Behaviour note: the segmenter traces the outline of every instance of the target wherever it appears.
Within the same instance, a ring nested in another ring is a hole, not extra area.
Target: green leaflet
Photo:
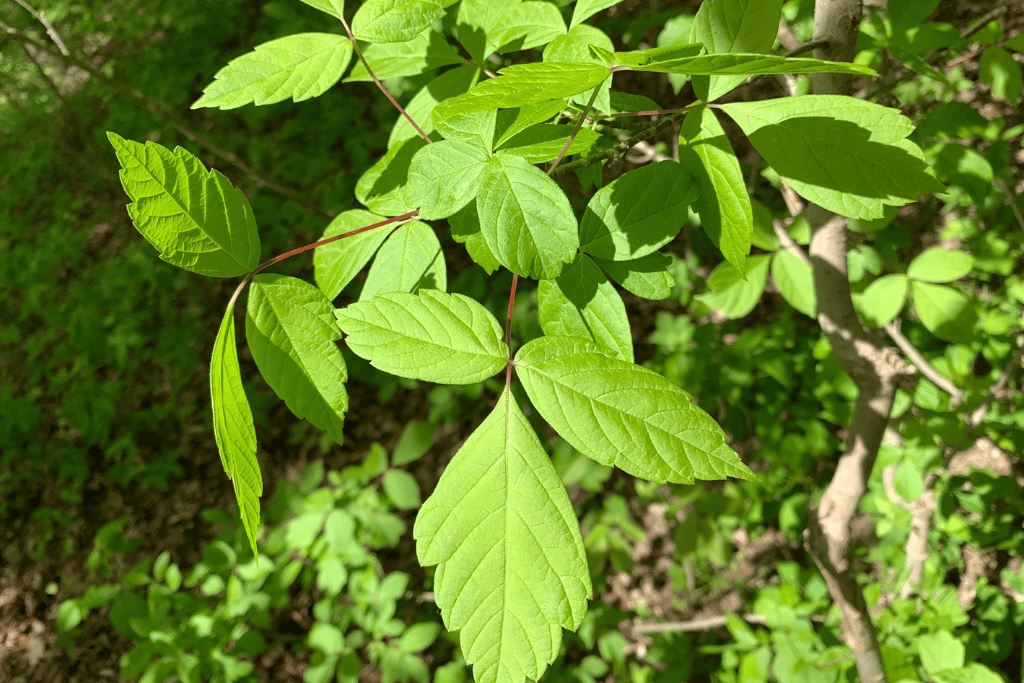
[[[587,62],[602,66],[608,66],[602,59],[594,55],[594,50],[605,49],[609,51],[615,49],[611,40],[603,31],[587,25],[574,26],[566,35],[558,36],[545,47],[543,53],[543,61],[550,63],[566,62],[573,63]],[[602,113],[611,113],[610,94],[612,79],[607,79],[598,86],[598,94],[593,103],[594,109]],[[594,92],[590,90],[574,95],[570,101],[585,108]]]
[[[340,18],[343,16],[344,4],[344,0],[300,0],[308,5],[326,13],[336,18]]]
[[[925,327],[938,338],[955,343],[967,343],[973,339],[977,322],[977,313],[968,298],[960,292],[948,286],[912,281],[911,288],[914,308]]]
[[[409,115],[428,136],[434,129],[432,113],[439,102],[467,91],[475,84],[480,72],[476,67],[465,65],[446,71],[425,86],[409,101],[405,108]],[[389,148],[405,140],[419,135],[404,116],[399,115],[390,135],[388,143]]]
[[[533,125],[548,121],[563,110],[564,103],[560,101],[550,101],[517,108],[498,110],[496,118],[494,148],[499,148],[511,137]]]
[[[812,268],[808,263],[788,250],[778,251],[772,258],[771,265],[771,275],[781,294],[789,304],[802,313],[812,318],[816,318],[817,312],[817,305]]]
[[[352,351],[379,369],[399,376],[447,384],[468,384],[478,382],[492,376],[504,368],[508,359],[508,348],[502,340],[502,330],[496,319],[479,303],[463,295],[423,289],[417,295],[401,292],[380,295],[335,311],[339,326],[346,334],[346,343]]]
[[[433,21],[443,16],[445,12],[438,2],[431,0],[367,0],[359,9],[353,18],[351,27],[356,38],[370,42],[387,43],[409,41],[430,26]]]
[[[741,127],[757,150],[779,175],[786,179],[797,193],[831,211],[851,218],[872,219],[883,217],[884,205],[902,205],[916,200],[921,193],[943,190],[942,186],[930,173],[919,149],[905,139],[913,129],[910,121],[892,109],[850,97],[831,95],[810,95],[748,103],[731,103],[720,106]]]
[[[436,107],[433,114],[435,123],[451,115],[503,108],[521,107],[551,100],[566,100],[576,94],[588,91],[610,78],[612,71],[600,65],[581,63],[534,63],[507,67],[500,71],[501,76],[480,82],[468,92],[445,101]]]
[[[474,199],[477,193],[481,176],[489,159],[489,152],[476,144],[459,140],[446,140],[425,146],[414,156],[409,172],[409,183],[407,193],[408,202],[419,207],[420,217],[427,220],[446,218],[454,214]],[[493,120],[488,139],[493,135]]]
[[[500,20],[488,34],[487,50],[502,53],[534,48],[548,43],[555,38],[566,33],[566,26],[558,8],[549,2],[527,0],[520,3]]]
[[[259,274],[253,280],[247,309],[246,332],[248,344],[258,368],[268,384],[296,416],[329,433],[338,444],[343,443],[344,414],[348,408],[348,398],[344,384],[347,379],[347,369],[340,350],[334,342],[341,337],[333,316],[333,306],[320,290],[305,281],[279,274]]]
[[[655,482],[693,483],[694,479],[752,478],[752,474],[727,444],[726,434],[708,414],[690,402],[690,395],[653,371],[612,357],[601,347],[588,340],[565,337],[541,337],[525,344],[516,356],[516,371],[536,409],[562,437],[582,453],[602,464],[618,467],[631,474]]]
[[[870,327],[881,327],[894,319],[904,307],[909,291],[909,282],[906,276],[902,274],[890,274],[878,278],[869,285],[860,296],[854,295],[854,301],[866,324]]]
[[[697,297],[711,309],[721,310],[729,320],[741,318],[749,314],[760,299],[766,285],[770,262],[770,255],[747,256],[742,272],[730,263],[721,263],[712,272],[708,280],[710,291]]]
[[[413,292],[423,288],[445,290],[447,286],[446,264],[437,236],[431,227],[419,221],[414,221],[400,226],[392,233],[380,248],[368,274],[359,297],[360,302],[370,299],[375,295],[393,292]]]
[[[204,89],[204,93],[190,108],[217,107],[223,110],[232,109],[251,103],[262,105],[277,103],[290,97],[297,103],[323,94],[340,79],[351,60],[353,49],[351,41],[345,36],[323,33],[304,33],[288,36],[258,45],[254,50],[233,60],[215,74],[214,81]]]
[[[355,189],[355,197],[372,212],[389,217],[403,214],[418,207],[408,205],[405,188],[408,178],[408,172],[414,155],[428,143],[418,136],[400,142],[389,148],[386,154],[360,177]]]
[[[225,471],[232,481],[242,520],[254,557],[259,558],[256,543],[260,517],[259,499],[264,489],[256,454],[256,438],[251,410],[242,385],[235,338],[234,309],[233,304],[227,310],[218,331],[210,364],[210,382],[215,438]]]
[[[693,41],[703,44],[709,54],[744,53],[767,53],[775,42],[782,11],[782,0],[718,0],[711,2],[702,3],[695,18],[691,35]],[[744,81],[746,76],[713,76],[694,79],[695,92],[703,101],[711,101],[728,92]]]
[[[399,223],[392,223],[378,228],[342,239],[317,248],[313,255],[314,277],[317,285],[329,300],[335,299],[343,289],[370,260],[387,237],[398,227]],[[362,210],[351,210],[339,214],[326,228],[320,239],[325,239],[377,223],[385,219],[381,216]]]
[[[574,630],[581,625],[592,590],[579,524],[566,491],[540,441],[507,389],[492,412],[468,439],[445,470],[435,490],[421,508],[413,528],[421,566],[437,565],[434,584],[435,596],[447,629],[461,631],[459,641],[467,662],[473,664],[476,683],[516,683],[539,679],[560,650],[562,628]]]
[[[546,174],[520,157],[500,154],[491,158],[483,174],[477,196],[477,205],[482,235],[489,249],[501,264],[518,275],[538,279],[551,279],[558,276],[564,264],[572,261],[579,244],[576,219],[568,200],[561,188]]]
[[[565,268],[556,280],[541,280],[538,286],[538,302],[540,323],[545,335],[588,338],[608,348],[620,358],[629,362],[633,362],[633,346],[630,324],[623,301],[614,287],[590,258],[584,254],[579,254],[573,263]]]
[[[625,67],[632,69],[646,66],[671,62],[700,55],[704,47],[698,43],[675,43],[654,48],[621,52],[615,52],[609,55],[598,51],[603,60],[607,60],[610,65]]]
[[[198,159],[181,146],[172,151],[153,142],[144,144],[124,139],[109,131],[107,135],[122,167],[119,174],[126,193],[133,203],[128,205],[128,212],[136,228],[159,252],[162,260],[195,273],[216,277],[238,277],[258,266],[260,255],[260,241],[251,207],[243,193],[232,185],[228,179],[216,170],[207,171]]]
[[[614,261],[594,258],[595,263],[603,269],[606,274],[621,285],[628,291],[638,296],[653,300],[661,300],[669,297],[676,280],[666,270],[672,260],[670,256],[657,252],[634,260],[626,261]]]
[[[520,4],[522,0],[462,0],[458,10],[455,31],[457,38],[475,62],[481,63],[493,48],[489,36],[495,33],[498,24]]]
[[[493,274],[501,265],[494,256],[487,244],[481,232],[479,218],[475,203],[471,203],[449,218],[449,224],[452,236],[455,241],[465,244],[467,251],[471,258],[489,274]]]
[[[682,170],[678,163],[666,161],[634,169],[624,174],[594,194],[585,210],[580,229],[581,248],[591,256],[612,260],[632,260],[655,252],[676,236],[687,218],[687,206],[697,197],[697,187],[692,176]]]
[[[838,73],[877,76],[876,71],[864,66],[842,62],[833,62],[808,58],[773,56],[757,54],[735,54],[704,55],[671,59],[661,61],[653,60],[649,63],[637,66],[626,66],[629,70],[665,73],[676,73],[692,75],[744,75],[826,73]]]
[[[936,283],[946,283],[955,281],[967,275],[973,267],[974,261],[972,256],[962,251],[950,250],[940,247],[934,247],[926,250],[914,258],[908,266],[907,277],[918,281]]]
[[[475,112],[465,114],[455,114],[437,122],[437,131],[447,140],[469,142],[482,149],[489,155],[492,148],[495,130],[497,112],[493,111]]]
[[[530,127],[508,139],[499,151],[521,157],[533,164],[551,161],[559,156],[575,126],[564,124],[539,124]],[[566,156],[583,153],[600,139],[600,134],[582,127],[577,133],[567,151]]]
[[[598,12],[618,4],[622,0],[577,0],[569,27],[574,27]]]
[[[701,107],[687,114],[680,129],[680,163],[695,176],[700,191],[693,207],[699,213],[704,231],[729,262],[738,267],[742,267],[743,261],[750,250],[753,227],[753,213],[740,166],[729,140],[713,112],[708,107]]]
[[[381,80],[399,77],[416,75],[451,64],[459,63],[464,61],[442,35],[429,27],[409,41],[390,43],[373,43],[363,49],[363,56],[375,75]],[[372,80],[362,61],[358,61],[344,82],[356,82]]]

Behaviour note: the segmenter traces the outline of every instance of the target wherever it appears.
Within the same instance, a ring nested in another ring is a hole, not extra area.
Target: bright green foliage
[[[541,280],[538,289],[538,301],[540,322],[545,335],[589,338],[613,351],[618,358],[633,362],[633,346],[630,326],[625,307],[618,293],[591,258],[585,254],[580,254],[572,264],[565,268],[556,280]]]
[[[520,276],[542,279],[556,278],[564,265],[572,260],[579,244],[579,236],[573,211],[563,191],[550,177],[520,157],[498,153],[489,161],[482,177],[477,199],[481,233],[489,249],[499,263]]]
[[[935,247],[925,251],[913,259],[908,267],[907,277],[921,282],[946,283],[961,279],[969,273],[974,265],[974,259],[966,252],[950,250],[940,247]]]
[[[769,255],[747,256],[743,269],[738,269],[730,263],[720,263],[712,272],[708,280],[709,292],[698,298],[713,309],[720,310],[730,319],[742,318],[751,312],[760,299],[766,284],[771,259]]]
[[[317,248],[314,254],[314,275],[317,285],[329,300],[336,298],[341,291],[365,266],[375,254],[380,246],[399,224],[393,223],[386,226],[358,234]],[[345,212],[336,217],[325,229],[321,240],[381,222],[385,218],[366,211],[357,209]]]
[[[396,292],[414,292],[422,288],[447,289],[447,273],[439,242],[434,230],[422,222],[414,221],[401,226],[392,233],[381,247],[368,274],[358,300],[363,301],[370,299],[377,294]]]
[[[725,433],[704,411],[690,403],[690,395],[656,373],[613,357],[601,347],[587,340],[573,338],[543,337],[526,344],[516,356],[516,370],[534,406],[562,437],[580,451],[602,464],[617,467],[642,478],[657,482],[693,483],[695,476],[705,480],[732,477],[747,478],[753,476],[727,444]]]
[[[448,629],[460,631],[460,643],[467,662],[473,664],[477,683],[518,683],[539,678],[558,653],[561,642],[561,628],[576,630],[583,618],[592,590],[579,526],[567,494],[539,440],[511,394],[506,390],[489,416],[469,438],[446,469],[435,490],[420,510],[414,529],[420,564],[435,565],[435,598]]]
[[[453,384],[466,384],[481,381],[497,373],[507,362],[508,350],[501,338],[501,326],[483,306],[465,296],[424,289],[417,295],[402,293],[383,294],[336,311],[339,326],[346,333],[346,343],[352,351],[384,370],[400,376]]]
[[[108,139],[114,147],[121,166],[120,177],[125,191],[134,202],[127,207],[136,229],[159,251],[164,261],[193,272],[214,277],[236,277],[250,271],[259,263],[260,243],[252,210],[244,195],[216,170],[207,171],[198,159],[180,146],[172,152],[152,141],[144,144],[124,139],[113,133],[107,133]]]
[[[259,499],[263,491],[262,479],[256,455],[256,438],[251,410],[242,385],[235,338],[234,307],[230,306],[226,312],[217,336],[210,364],[210,380],[214,433],[224,469],[233,483],[247,537],[254,556],[258,556],[256,540],[260,516]]]
[[[619,261],[636,259],[654,253],[677,235],[686,219],[686,208],[697,197],[697,188],[693,178],[676,163],[662,162],[631,170],[597,192],[589,203],[581,221],[580,232],[581,249],[593,257]]]
[[[514,9],[503,17],[488,33],[488,49],[501,53],[530,49],[547,43],[566,32],[566,27],[558,8],[548,1],[526,0],[517,4]]]
[[[426,143],[421,137],[417,136],[402,141],[390,148],[386,154],[360,177],[355,189],[356,198],[372,212],[389,217],[403,214],[417,207],[410,207],[405,187],[408,180],[408,173],[412,158]]]
[[[793,253],[787,250],[783,250],[776,253],[771,259],[771,275],[780,292],[789,304],[808,317],[815,318],[817,314],[816,296],[811,265]]]
[[[610,38],[603,32],[596,28],[585,25],[576,25],[566,34],[557,37],[546,46],[543,53],[543,61],[547,63],[568,62],[573,63],[588,62],[608,67],[608,63],[593,52],[602,49],[609,51],[615,49]],[[598,94],[593,100],[593,106],[596,111],[606,113],[611,112],[610,95],[612,79],[607,79],[597,86]],[[585,91],[573,96],[569,102],[585,107],[591,100],[594,91]]]
[[[428,135],[434,130],[433,111],[439,102],[467,91],[475,84],[479,75],[479,70],[471,66],[461,66],[444,72],[421,89],[409,102],[405,108],[410,117],[417,122],[421,129]],[[419,135],[405,117],[399,114],[388,141],[389,149],[394,147],[398,142],[417,137]]]
[[[691,41],[702,44],[709,54],[746,53],[766,53],[775,41],[782,9],[782,0],[724,0],[701,3],[692,28]],[[702,100],[711,101],[728,92],[744,81],[745,77],[718,76],[707,79],[694,79],[695,91]]]
[[[488,150],[477,144],[460,140],[445,140],[424,147],[414,156],[409,172],[408,201],[419,207],[421,217],[428,220],[446,218],[454,214],[475,198],[481,177],[489,158]],[[493,136],[493,115],[488,139]]]
[[[647,299],[656,300],[664,299],[670,296],[675,281],[666,269],[671,262],[671,258],[659,251],[634,260],[624,261],[614,261],[598,258],[592,259],[605,273],[624,287],[627,291]]]
[[[249,104],[264,105],[280,102],[290,97],[297,103],[323,94],[340,79],[351,61],[353,50],[351,41],[344,36],[322,33],[307,33],[289,36],[258,45],[253,51],[235,59],[215,74],[215,80],[205,88],[203,96],[192,104],[192,108],[215,107],[226,110]]]
[[[573,126],[563,125],[539,124],[531,126],[507,139],[498,151],[518,156],[533,164],[543,163],[554,160],[561,153],[569,139]],[[598,133],[582,128],[573,139],[565,153],[567,156],[579,154],[590,148],[601,137]]]
[[[337,18],[343,17],[344,4],[344,0],[301,0],[306,4],[320,10]]]
[[[622,0],[577,0],[574,10],[570,26],[574,27],[591,16],[604,9],[618,4]]]
[[[859,299],[855,301],[858,305],[865,323],[873,327],[879,327],[893,320],[899,313],[905,305],[908,293],[908,278],[901,274],[889,274],[874,280],[865,290]]]
[[[802,196],[836,213],[853,218],[872,219],[882,217],[884,205],[902,205],[915,200],[922,193],[941,190],[941,186],[929,172],[919,150],[905,139],[913,129],[910,121],[894,110],[852,98],[838,96],[817,95],[722,105],[722,109],[738,124],[767,162]]]
[[[332,305],[320,290],[302,280],[275,274],[261,274],[254,278],[247,307],[246,326],[247,343],[262,375],[295,415],[328,432],[338,444],[343,443],[342,430],[348,399],[344,384],[348,377],[346,366],[340,351],[334,342],[341,336],[334,320]]]
[[[979,65],[979,77],[981,81],[989,85],[994,95],[1011,103],[1019,103],[1024,85],[1024,77],[1020,66],[1009,51],[997,46],[993,46],[986,49],[981,58]]]
[[[352,31],[357,39],[370,42],[393,43],[408,41],[414,38],[444,14],[442,6],[433,0],[369,0],[360,6],[352,21]]]
[[[680,129],[680,164],[695,176],[699,191],[693,207],[699,213],[703,229],[729,262],[738,267],[742,267],[744,258],[750,251],[753,218],[750,200],[738,161],[731,145],[713,111],[706,107],[700,107],[687,114]]]
[[[664,73],[672,73],[694,75],[735,75],[837,73],[856,74],[874,76],[875,72],[869,68],[847,63],[826,61],[807,58],[791,58],[753,54],[704,55],[661,60],[652,60],[641,65],[625,65],[628,70]]]
[[[380,79],[387,79],[418,74],[448,65],[464,61],[454,49],[439,33],[428,28],[410,40],[399,42],[375,43],[368,46],[363,50],[363,56],[375,75]],[[343,82],[372,81],[370,75],[363,63],[359,61],[354,65],[351,73]],[[422,124],[425,120],[422,116],[415,119]]]
[[[977,315],[969,300],[960,292],[947,286],[912,281],[911,286],[914,308],[925,327],[939,338],[953,342],[967,342],[973,338],[977,319]]]

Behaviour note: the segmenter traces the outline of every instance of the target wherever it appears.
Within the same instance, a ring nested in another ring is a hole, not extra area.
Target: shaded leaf
[[[418,514],[414,529],[419,560],[423,566],[437,565],[434,584],[435,596],[447,629],[460,631],[459,640],[467,663],[473,664],[477,683],[516,683],[538,679],[559,653],[562,628],[576,630],[582,621],[592,589],[579,524],[566,491],[526,417],[506,389],[495,408],[458,451]]]
[[[705,106],[687,114],[680,129],[680,162],[686,170],[694,174],[699,190],[693,208],[699,213],[704,231],[729,262],[740,268],[750,250],[753,228],[752,208],[738,160],[725,133],[713,112]]]
[[[802,196],[833,212],[853,218],[871,219],[883,217],[884,205],[901,205],[916,200],[921,193],[943,190],[941,184],[931,175],[918,148],[904,138],[913,130],[910,121],[894,110],[850,97],[827,95],[810,95],[747,103],[729,103],[721,106],[736,122],[768,163]]]
[[[124,190],[134,203],[128,205],[128,212],[136,228],[159,252],[162,260],[189,271],[216,277],[238,277],[259,265],[260,242],[252,210],[243,193],[231,185],[230,181],[216,170],[207,171],[196,157],[180,146],[172,152],[154,142],[138,143],[108,132],[107,136],[115,150],[122,169],[119,173]]]
[[[573,263],[565,268],[556,280],[541,280],[538,286],[538,302],[540,323],[545,335],[587,338],[605,346],[623,360],[633,362],[633,345],[630,325],[625,307],[619,294],[597,266],[586,254],[580,254]]]
[[[385,156],[367,170],[360,178],[356,185],[355,194],[358,201],[375,213],[388,217],[401,215],[418,207],[410,206],[404,189],[408,181],[408,172],[414,155],[428,143],[418,136],[400,142],[389,148]]]
[[[907,277],[901,274],[889,274],[876,279],[866,288],[861,296],[855,298],[860,313],[866,325],[870,327],[881,327],[895,318],[904,307],[909,290]]]
[[[581,248],[591,256],[612,260],[632,260],[655,252],[674,238],[687,218],[687,207],[697,197],[697,188],[692,176],[682,170],[678,163],[667,161],[635,169],[624,174],[597,192],[589,202],[581,222],[580,231]]]
[[[1014,104],[1019,102],[1022,92],[1022,74],[1021,67],[1007,50],[997,46],[993,46],[986,49],[979,60],[978,75],[980,81],[990,86],[993,95]]]
[[[346,343],[352,351],[382,370],[399,376],[448,384],[470,384],[491,377],[506,366],[509,351],[502,339],[502,330],[496,319],[480,304],[466,296],[425,289],[417,295],[399,292],[379,295],[368,301],[362,301],[335,312],[339,325],[346,335]]]
[[[704,45],[709,54],[747,53],[767,53],[775,41],[782,10],[782,0],[717,0],[702,3],[696,15],[692,30],[692,39]],[[711,101],[728,92],[744,81],[746,77],[734,76],[712,76],[707,85],[699,85],[695,79],[694,85],[699,98],[705,101]]]
[[[706,412],[690,402],[690,395],[658,374],[645,368],[614,358],[600,346],[588,340],[563,337],[541,337],[525,344],[516,356],[516,371],[534,406],[559,435],[582,453],[602,464],[617,467],[631,474],[655,482],[693,483],[694,479],[751,478],[752,474],[727,444],[726,434]]]
[[[420,289],[432,289],[445,290],[447,286],[446,265],[438,238],[431,227],[419,221],[414,221],[400,226],[391,234],[378,251],[359,296],[359,301],[366,301],[378,294],[394,292],[415,292]]]
[[[333,300],[370,260],[380,246],[399,225],[399,222],[386,225],[315,248],[313,259],[314,267],[314,277],[317,285],[329,300]],[[323,233],[321,240],[342,234],[383,221],[384,217],[359,209],[343,212],[332,220]]]
[[[575,126],[569,125],[539,124],[526,129],[510,138],[499,151],[521,157],[533,164],[553,161],[561,153]],[[600,134],[585,128],[580,128],[566,152],[566,157],[584,152],[600,139]]]
[[[658,252],[634,260],[624,261],[613,261],[602,259],[594,259],[595,263],[603,269],[607,275],[616,281],[628,291],[638,296],[653,300],[661,300],[669,297],[675,281],[667,269],[671,262],[671,256]]]
[[[810,265],[787,249],[775,253],[771,262],[771,274],[781,294],[789,304],[802,313],[812,318],[816,318],[816,297],[812,269]]]
[[[323,94],[342,77],[352,58],[353,48],[351,41],[345,36],[323,33],[301,33],[270,41],[257,46],[254,50],[231,61],[214,75],[215,80],[204,88],[204,93],[190,108],[213,107],[228,110],[252,103],[258,106],[280,102],[290,97],[297,103]]]
[[[921,282],[911,282],[911,288],[914,307],[921,321],[929,331],[941,339],[952,342],[969,342],[974,336],[974,331],[977,321],[977,313],[966,296],[951,287]]]
[[[749,314],[760,299],[766,285],[771,255],[760,255],[746,257],[743,272],[728,262],[719,264],[712,272],[707,282],[711,291],[696,297],[710,308],[722,311],[728,319],[742,318]]]
[[[344,384],[347,379],[347,369],[339,348],[334,342],[341,337],[333,315],[334,308],[323,293],[312,285],[296,278],[274,274],[259,274],[253,280],[247,309],[246,332],[248,344],[258,368],[268,384],[298,418],[307,420],[315,426],[328,432],[337,443],[343,443],[344,414],[348,408],[348,398]]]

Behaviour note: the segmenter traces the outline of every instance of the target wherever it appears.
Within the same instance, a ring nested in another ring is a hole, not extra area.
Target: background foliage
[[[70,50],[114,81],[107,82],[9,39],[0,47],[0,168],[11,169],[0,181],[0,320],[0,515],[5,521],[0,619],[11,647],[0,660],[4,680],[96,680],[105,669],[149,680],[326,680],[339,669],[352,680],[463,680],[465,672],[453,641],[437,634],[427,575],[413,562],[410,526],[416,507],[499,387],[440,387],[386,378],[351,356],[350,428],[341,447],[293,420],[262,382],[249,382],[269,497],[266,563],[233,565],[248,552],[212,442],[205,368],[230,287],[166,267],[130,226],[104,131],[188,148],[225,173],[250,199],[267,256],[314,240],[326,221],[307,207],[336,212],[355,207],[356,180],[386,148],[395,113],[370,85],[340,87],[301,105],[188,112],[201,89],[227,60],[279,35],[319,29],[319,13],[297,2],[125,2],[40,2]],[[899,315],[903,335],[966,396],[959,400],[923,377],[899,396],[895,423],[864,499],[858,560],[892,680],[1017,680],[1022,672],[1021,471],[1024,413],[1020,379],[1010,378],[973,430],[964,427],[963,406],[974,408],[1003,373],[1018,366],[1024,285],[1020,78],[1023,19],[1010,3],[978,9],[968,2],[890,2],[887,10],[871,9],[861,31],[858,60],[883,74],[865,93],[913,117],[919,142],[948,191],[876,221],[855,223],[850,268],[856,303],[874,325]],[[718,255],[692,219],[672,248],[675,289],[667,303],[629,299],[637,359],[693,392],[759,474],[758,481],[688,486],[644,484],[595,464],[555,438],[547,447],[581,517],[596,598],[578,633],[564,635],[563,650],[544,680],[853,680],[826,587],[801,546],[808,502],[820,496],[850,414],[853,385],[831,355],[771,222],[789,216],[772,175],[749,149],[738,149],[752,192],[763,274],[715,290]],[[684,42],[697,3],[626,2],[594,18],[619,50]],[[257,170],[255,175],[299,189],[303,202],[284,197],[189,141],[152,103],[156,101]],[[905,594],[913,503],[934,501],[921,586]],[[509,276],[486,277],[466,261],[448,286],[501,310]],[[677,103],[678,78],[636,75],[635,89],[667,108]],[[974,319],[951,326],[926,303],[942,296],[967,298]],[[786,2],[783,19],[798,40],[809,40],[812,2]],[[800,79],[759,79],[740,95],[749,100],[807,87]],[[39,23],[11,1],[0,8],[4,24],[44,41]],[[970,254],[970,264],[929,266],[935,247]],[[536,299],[527,291],[517,301],[520,326],[535,324]],[[421,77],[398,78],[388,84],[405,101],[422,85]],[[283,263],[281,272],[310,278],[309,260]],[[786,231],[797,244],[807,244],[810,230],[796,221]],[[632,154],[672,153],[668,138]],[[324,584],[340,564],[345,586]],[[149,109],[122,89],[145,93]]]

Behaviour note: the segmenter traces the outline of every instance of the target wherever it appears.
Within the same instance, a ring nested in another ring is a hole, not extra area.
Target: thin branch
[[[43,25],[48,35],[58,48],[63,56],[70,56],[70,52],[61,38],[53,26],[41,11],[38,11],[23,0],[16,0],[14,1],[27,11]]]
[[[511,325],[514,309],[515,298],[518,281],[518,275],[514,273],[511,285],[507,315],[505,333],[506,344],[509,352],[509,356],[506,368],[506,388],[510,388],[511,384],[511,374],[513,363],[511,332]]]
[[[795,57],[808,52],[818,49],[827,49],[829,45],[829,40],[814,40],[798,46],[786,52],[783,56],[788,58]]]
[[[709,617],[699,618],[685,621],[650,623],[632,623],[632,630],[638,634],[664,633],[671,632],[700,632],[725,627],[728,622],[728,615],[717,615]],[[759,625],[766,625],[765,617],[751,613],[737,615],[748,623]]]
[[[423,131],[407,112],[397,101],[374,73],[365,58],[361,50],[358,45],[358,41],[355,37],[344,17],[339,17],[343,25],[356,53],[361,61],[367,72],[380,90],[400,113],[412,126],[419,135],[429,144],[433,143],[429,136]]]
[[[638,142],[652,138],[658,133],[681,120],[681,111],[658,121],[654,122],[652,126],[635,134],[629,138],[612,147],[584,158],[559,166],[551,175],[556,175],[579,168],[585,168],[607,159],[613,160],[621,156]]]
[[[595,87],[591,96],[585,108],[578,118],[574,128],[556,159],[552,163],[546,173],[550,176],[558,166],[566,154],[593,105],[600,90],[600,87]]]
[[[945,392],[951,395],[954,405],[958,405],[964,399],[964,392],[951,381],[945,377],[934,368],[903,334],[898,320],[892,320],[884,326],[885,331],[904,354],[917,368],[924,376]]]
[[[108,78],[90,64],[72,55],[65,56],[8,25],[0,20],[0,27],[7,37],[24,45],[28,45],[86,71],[93,78],[115,92],[137,101],[153,114],[163,119],[189,140],[204,147],[216,156],[233,165],[250,178],[260,187],[266,187],[296,202],[309,211],[332,219],[336,214],[313,205],[299,192],[271,179],[247,164],[235,154],[221,147],[206,135],[195,130],[161,102],[112,78]]]

